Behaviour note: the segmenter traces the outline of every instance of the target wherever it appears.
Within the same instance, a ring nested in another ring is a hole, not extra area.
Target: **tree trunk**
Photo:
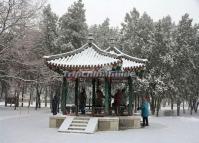
[[[180,106],[181,102],[179,101],[177,101],[177,116],[180,116]]]
[[[4,89],[2,85],[1,88],[1,93],[0,100],[3,99],[3,95]]]
[[[199,103],[198,101],[195,109],[196,114],[198,110]]]
[[[40,100],[40,94],[39,85],[37,83],[36,88],[36,105],[35,110],[37,110],[37,108],[40,108],[40,103],[41,105]]]
[[[173,104],[174,106],[173,98],[171,98],[171,110],[173,110]]]
[[[194,112],[197,113],[198,103],[196,99],[195,99],[193,107],[194,107]]]
[[[190,115],[192,115],[193,111],[192,99],[190,102]]]
[[[38,104],[39,102],[39,108],[41,108],[41,99],[42,87],[40,87],[39,94],[39,99],[38,97],[39,101]]]
[[[185,110],[184,103],[184,99],[183,101],[183,112],[185,115]]]
[[[8,89],[6,88],[4,92],[5,96],[5,107],[7,107],[7,101],[8,93]]]
[[[155,101],[154,97],[152,97],[151,106],[151,112],[153,116],[155,113]]]
[[[45,107],[47,107],[47,100],[48,92],[48,88],[46,86],[45,91]]]
[[[158,117],[159,116],[159,112],[161,103],[161,100],[159,96],[157,99],[156,112],[156,116]]]
[[[24,95],[24,86],[23,84],[22,91],[22,102],[21,107],[23,107]]]
[[[29,101],[28,106],[29,108],[32,101],[32,96],[34,91],[33,87],[30,87],[30,88]]]

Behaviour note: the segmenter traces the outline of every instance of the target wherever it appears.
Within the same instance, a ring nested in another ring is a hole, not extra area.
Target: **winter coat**
[[[127,103],[127,96],[125,92],[122,92],[122,94],[121,105],[126,105]]]
[[[144,101],[141,107],[141,113],[142,117],[148,117],[149,115],[149,105],[147,101]]]
[[[87,95],[86,97],[86,92],[82,91],[84,92],[81,92],[79,98],[79,102],[80,106],[85,106],[86,105],[86,101]]]
[[[96,104],[96,106],[101,107],[102,107],[103,103],[103,99],[104,97],[102,91],[97,91]]]
[[[114,102],[115,106],[120,106],[122,97],[122,95],[121,91],[119,91],[115,94],[114,98]]]

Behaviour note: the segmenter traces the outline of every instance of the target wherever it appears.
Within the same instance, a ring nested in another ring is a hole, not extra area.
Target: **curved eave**
[[[124,53],[122,52],[118,49],[115,47],[108,47],[108,48],[104,50],[107,52],[113,51],[118,55]]]
[[[46,63],[46,64],[49,68],[53,70],[54,68],[54,71],[57,69],[65,71],[87,71],[87,70],[91,71],[95,71],[100,69],[104,67],[118,65],[120,62],[121,64],[121,61],[118,61],[113,63],[108,64],[110,63],[105,64],[91,65],[64,65],[60,64]]]
[[[123,53],[117,56],[120,58],[122,58],[133,61],[137,63],[145,63],[149,61],[146,59],[142,59],[130,56],[126,54]]]
[[[124,67],[123,70],[126,71],[135,71],[144,70],[145,69],[145,65],[143,65],[141,66],[128,67]]]
[[[122,58],[136,62],[143,63],[145,63],[149,61],[146,59],[144,59],[133,57],[124,53],[115,47],[110,47],[105,50],[105,51],[109,53],[110,53],[111,49],[112,50],[116,53],[115,54],[118,58]]]
[[[123,62],[122,69],[125,71],[133,71],[140,70],[140,69],[144,70],[145,66],[145,63],[141,63],[129,60],[123,58],[122,60]]]

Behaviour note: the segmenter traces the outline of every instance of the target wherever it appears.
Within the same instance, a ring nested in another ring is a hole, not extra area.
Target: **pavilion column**
[[[105,78],[105,87],[104,85],[105,89],[105,114],[108,115],[109,113],[109,98],[108,85],[108,78]]]
[[[97,89],[99,89],[100,84],[100,80],[98,78],[96,84]]]
[[[128,110],[128,114],[130,117],[133,113],[133,105],[132,107],[133,99],[133,94],[132,96],[133,92],[132,81],[132,77],[129,76],[128,78],[129,92],[129,101]]]
[[[79,84],[79,80],[80,79],[76,78],[75,83],[75,99],[76,113],[76,117],[78,114],[79,108],[78,103],[79,91],[78,90]]]
[[[96,81],[94,77],[92,80],[92,114],[94,114],[95,110],[95,103],[96,97],[95,84]]]
[[[111,104],[111,99],[112,101],[111,92],[111,85],[112,81],[111,78],[110,78],[108,86],[108,90],[109,98],[109,115],[111,115],[111,110],[110,112]]]
[[[67,84],[67,80],[64,76],[63,78],[62,91],[61,104],[61,108],[62,114],[65,114],[66,112],[66,105],[67,95],[68,89]]]

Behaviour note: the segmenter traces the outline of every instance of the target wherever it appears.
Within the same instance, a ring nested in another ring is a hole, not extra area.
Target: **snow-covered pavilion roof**
[[[116,58],[118,57],[114,54],[108,53],[103,50],[102,50],[93,43],[88,44],[88,43],[76,50],[70,52],[54,55],[48,56],[44,56],[44,58],[46,61],[47,66],[48,66],[51,68],[61,68],[61,69],[70,71],[71,70],[86,70],[96,68],[102,68],[103,66],[116,65],[120,63],[122,61]]]
[[[122,59],[122,69],[125,70],[130,70],[128,69],[132,70],[133,69],[145,67],[145,63],[149,60],[145,59],[142,59],[130,56],[124,53],[118,49],[114,46],[112,46],[108,48],[104,51],[111,53],[111,54],[115,54],[118,58]]]

